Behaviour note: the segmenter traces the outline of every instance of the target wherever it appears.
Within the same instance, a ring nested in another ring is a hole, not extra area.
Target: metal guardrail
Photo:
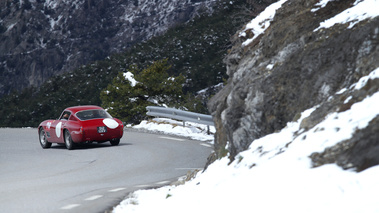
[[[209,126],[214,126],[214,123],[211,115],[208,115],[197,113],[185,111],[172,108],[159,107],[155,106],[147,106],[146,108],[148,112],[147,113],[148,116],[163,117],[170,118],[183,121],[183,125],[185,125],[185,122],[192,122],[202,124]]]

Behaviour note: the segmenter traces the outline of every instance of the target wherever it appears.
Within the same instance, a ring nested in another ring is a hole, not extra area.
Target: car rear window
[[[86,110],[77,112],[76,115],[80,120],[100,119],[103,118],[112,118],[112,116],[104,110],[96,109],[94,110]]]

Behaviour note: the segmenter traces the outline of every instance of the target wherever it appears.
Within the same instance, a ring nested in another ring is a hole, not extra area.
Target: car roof
[[[104,109],[100,107],[92,105],[86,105],[82,106],[75,106],[66,108],[65,111],[71,111],[74,115],[77,112],[85,110],[101,109]]]

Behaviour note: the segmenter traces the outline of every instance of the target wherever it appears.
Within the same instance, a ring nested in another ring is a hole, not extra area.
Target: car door
[[[71,115],[71,112],[67,111],[64,111],[58,120],[54,120],[51,124],[50,128],[50,132],[51,142],[61,143],[65,143],[64,142],[63,128]]]

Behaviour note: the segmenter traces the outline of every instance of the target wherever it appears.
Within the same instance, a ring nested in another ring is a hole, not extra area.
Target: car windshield
[[[112,118],[112,116],[104,110],[100,109],[95,109],[93,110],[86,110],[77,112],[76,115],[80,120],[100,119],[103,118]]]

